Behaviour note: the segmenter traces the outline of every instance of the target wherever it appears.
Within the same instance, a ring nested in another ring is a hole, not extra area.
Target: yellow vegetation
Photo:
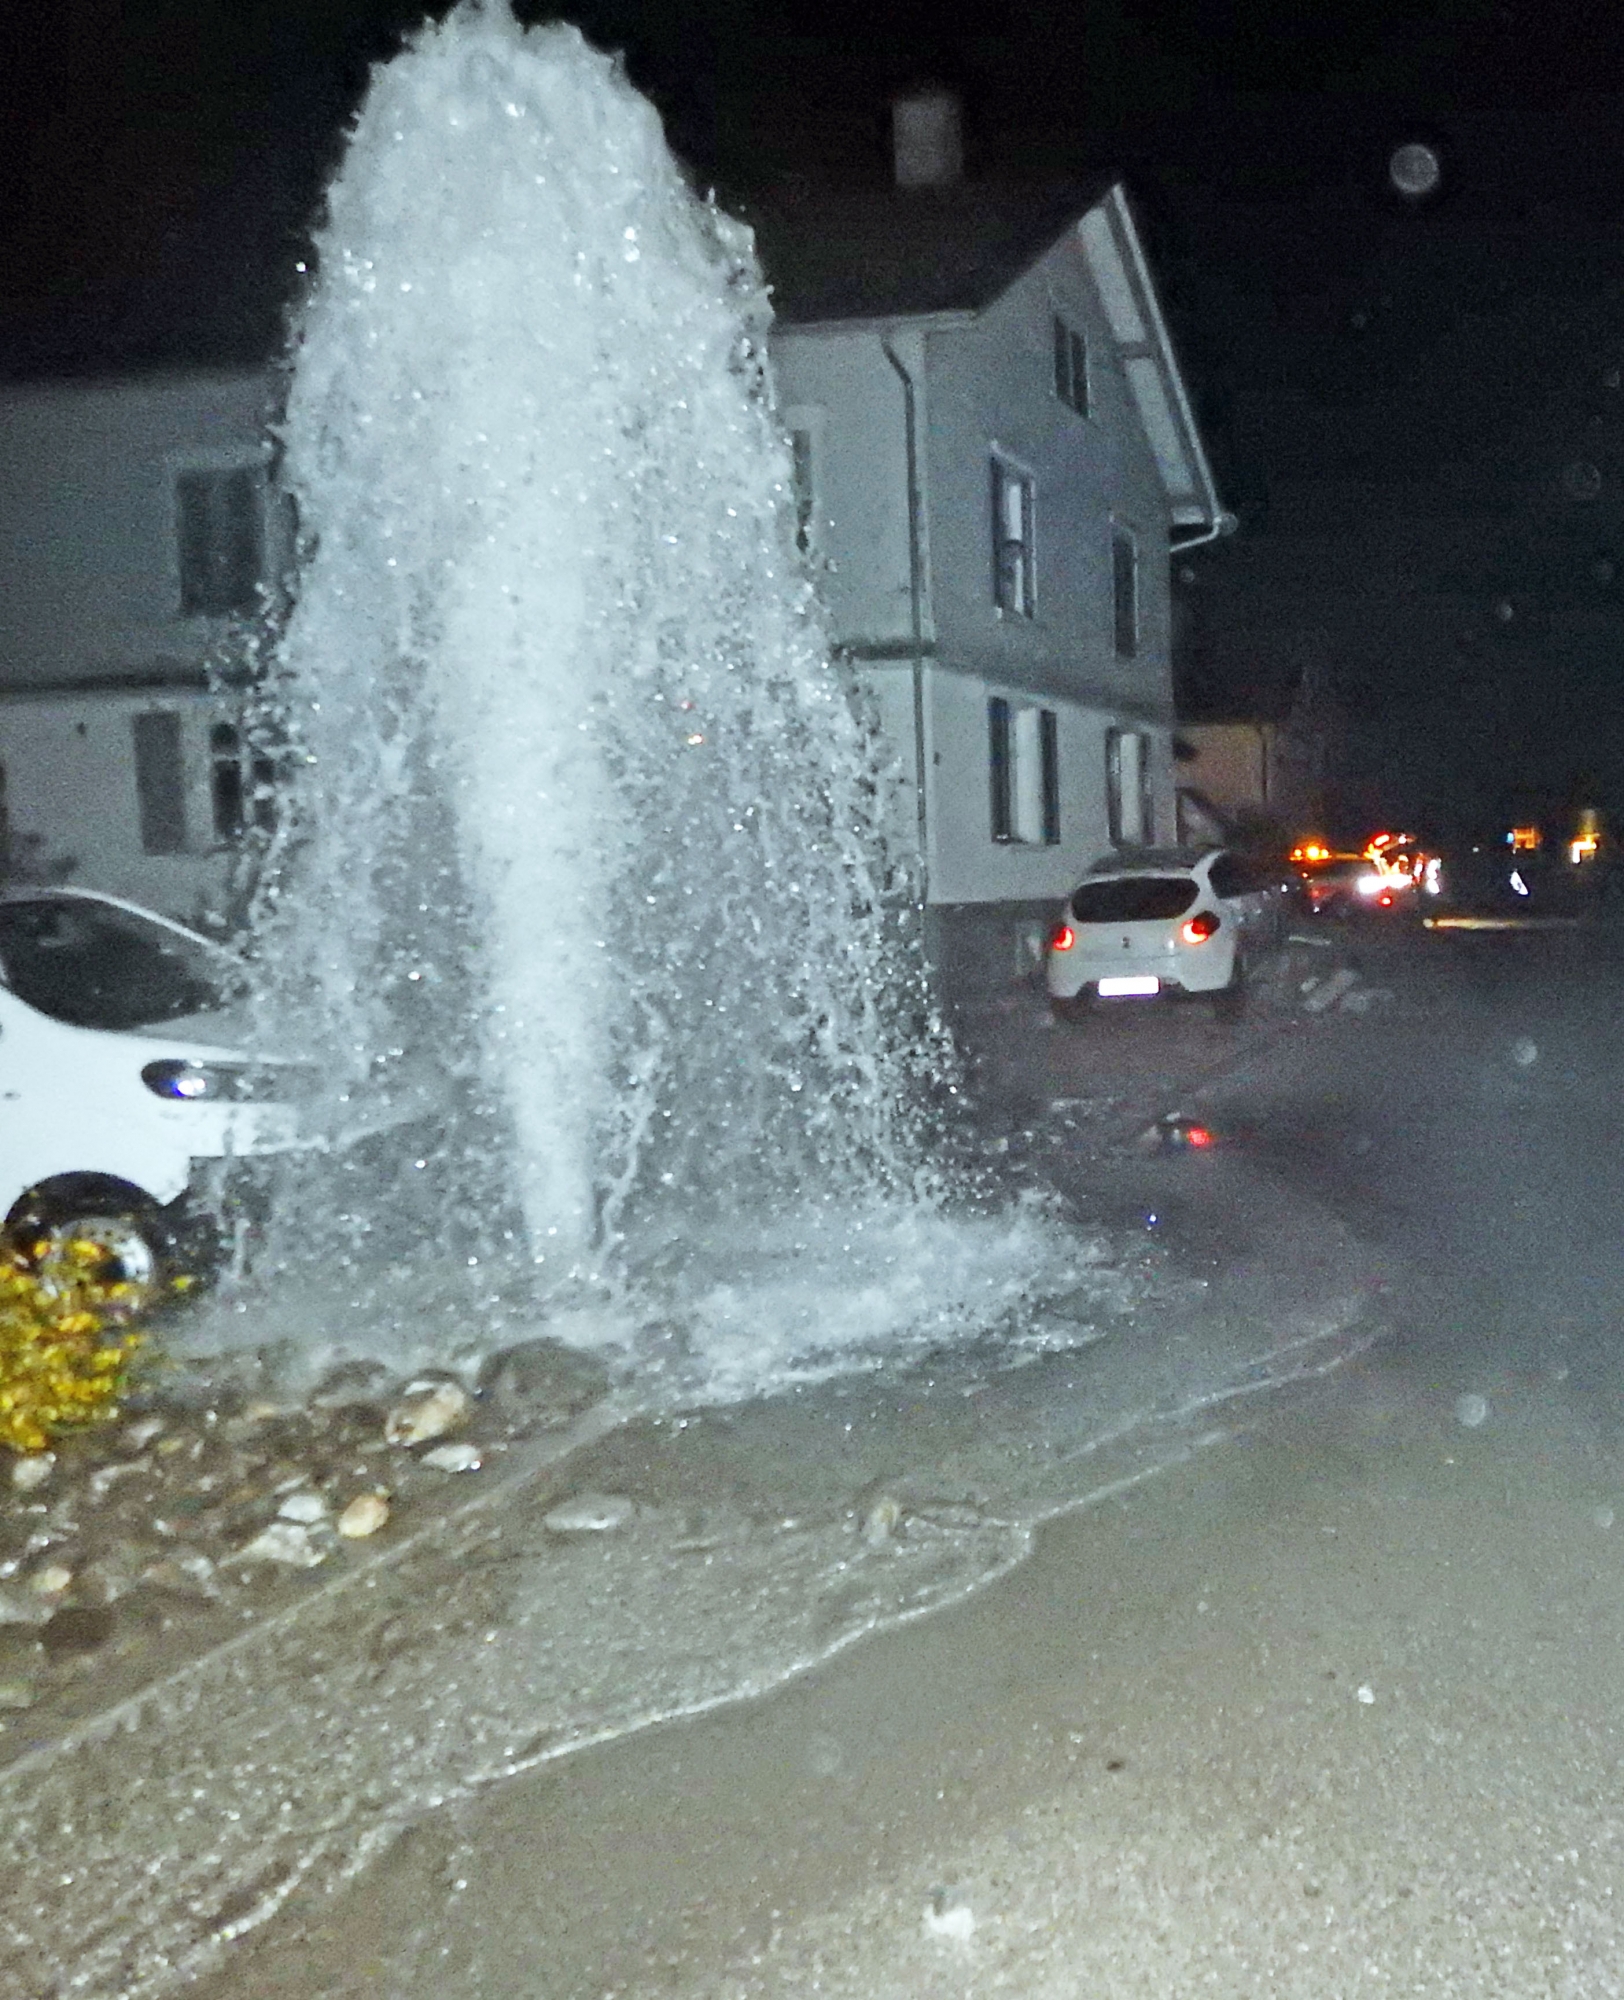
[[[132,1367],[145,1336],[118,1323],[129,1307],[120,1285],[101,1282],[96,1275],[105,1258],[97,1245],[68,1245],[85,1273],[77,1283],[46,1283],[17,1261],[0,1260],[0,1444],[19,1452],[42,1451],[59,1432],[104,1421],[117,1415],[120,1398],[128,1392]]]

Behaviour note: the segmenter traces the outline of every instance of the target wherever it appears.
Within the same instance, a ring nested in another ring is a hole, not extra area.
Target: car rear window
[[[1135,876],[1083,883],[1071,898],[1071,913],[1076,922],[1128,922],[1167,920],[1183,915],[1197,899],[1199,885],[1189,876]]]

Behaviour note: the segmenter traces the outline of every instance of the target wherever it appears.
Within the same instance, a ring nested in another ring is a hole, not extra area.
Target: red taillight
[[[1393,906],[1394,899],[1391,893],[1382,893],[1378,899],[1380,906],[1385,908]]]
[[[1179,935],[1183,942],[1194,945],[1210,940],[1220,928],[1220,919],[1215,913],[1202,912],[1183,923]]]
[[[1210,1147],[1213,1143],[1213,1133],[1206,1128],[1197,1125],[1184,1128],[1184,1142],[1187,1146],[1198,1149]]]
[[[1055,952],[1065,952],[1073,948],[1075,941],[1075,933],[1069,925],[1063,923],[1055,931],[1050,940],[1050,951]]]

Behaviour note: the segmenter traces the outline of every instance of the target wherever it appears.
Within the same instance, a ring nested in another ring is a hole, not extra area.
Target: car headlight
[[[147,1063],[141,1071],[142,1082],[157,1096],[174,1101],[225,1101],[236,1102],[285,1098],[292,1093],[274,1065],[166,1058]]]

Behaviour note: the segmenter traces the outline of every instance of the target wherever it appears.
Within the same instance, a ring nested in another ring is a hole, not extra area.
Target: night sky
[[[699,178],[740,194],[788,176],[881,182],[888,174],[886,100],[900,84],[939,77],[963,92],[969,174],[1033,182],[1116,168],[1129,183],[1224,495],[1242,529],[1179,569],[1179,680],[1192,715],[1271,711],[1303,684],[1331,732],[1346,832],[1380,816],[1445,834],[1503,821],[1511,812],[1599,801],[1624,825],[1624,38],[1616,8],[1485,4],[1355,6],[1034,4],[944,15],[941,8],[594,0],[567,13],[598,44],[619,49]],[[50,0],[10,16],[0,48],[6,142],[0,215],[0,376],[259,359],[271,341],[308,222],[370,62],[388,54],[423,10],[384,0]],[[1430,200],[1404,200],[1386,178],[1391,148],[1417,136],[1438,148],[1444,181]]]

